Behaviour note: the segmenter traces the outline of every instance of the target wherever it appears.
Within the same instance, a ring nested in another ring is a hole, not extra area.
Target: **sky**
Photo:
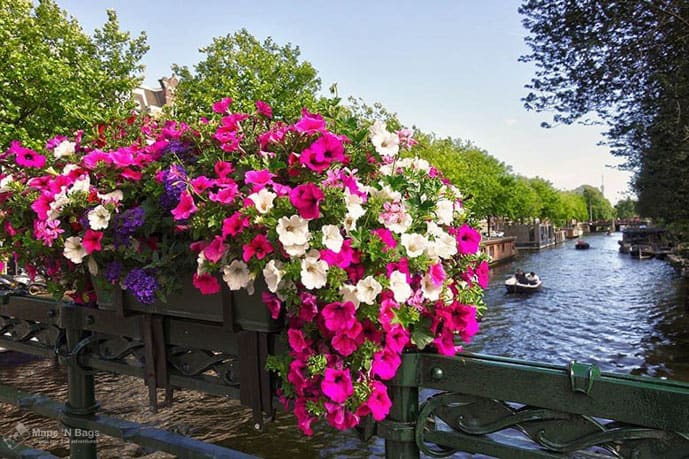
[[[260,40],[270,37],[280,46],[289,43],[300,47],[302,59],[310,62],[319,73],[324,93],[335,82],[341,97],[361,97],[368,105],[378,102],[397,115],[402,123],[439,136],[468,140],[511,167],[514,173],[547,179],[558,189],[569,190],[585,184],[604,188],[604,194],[613,204],[628,196],[629,173],[615,169],[621,162],[601,145],[600,127],[576,125],[540,128],[541,121],[550,121],[550,114],[525,111],[521,99],[528,93],[524,87],[534,75],[534,65],[517,62],[520,56],[528,53],[517,0],[395,0],[351,0],[344,2],[313,0],[165,0],[56,0],[57,4],[78,20],[86,32],[90,33],[106,21],[106,9],[117,11],[121,29],[137,34],[146,31],[150,49],[142,61],[146,68],[145,86],[159,87],[158,79],[172,74],[172,63],[192,67],[205,57],[198,49],[210,44],[213,38],[227,35],[244,28]]]

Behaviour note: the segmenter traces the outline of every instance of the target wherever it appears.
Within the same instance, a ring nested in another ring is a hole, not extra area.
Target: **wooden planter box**
[[[276,320],[272,318],[269,311],[262,301],[262,292],[268,290],[262,278],[255,280],[255,293],[250,295],[243,289],[239,291],[230,291],[225,284],[221,281],[221,293],[212,295],[203,295],[192,284],[191,276],[181,276],[181,292],[167,297],[167,302],[157,301],[150,305],[141,303],[131,294],[118,288],[108,286],[104,287],[94,280],[98,302],[99,309],[121,311],[124,315],[128,312],[139,312],[214,322],[225,323],[231,322],[234,329],[241,330],[263,332],[279,332],[283,326],[282,317]]]

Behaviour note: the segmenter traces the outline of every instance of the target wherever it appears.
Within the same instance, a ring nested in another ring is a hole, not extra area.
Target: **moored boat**
[[[638,259],[648,259],[653,258],[654,254],[653,247],[649,245],[645,244],[633,244],[630,249],[629,253],[630,253],[631,257]]]

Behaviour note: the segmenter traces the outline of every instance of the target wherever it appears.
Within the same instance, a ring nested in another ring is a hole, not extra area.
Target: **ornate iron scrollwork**
[[[426,400],[421,406],[416,427],[416,443],[422,452],[433,457],[447,457],[457,452],[452,446],[440,444],[435,436],[435,448],[427,442],[426,435],[429,430],[440,431],[449,435],[457,434],[463,436],[483,436],[491,442],[499,442],[494,436],[486,436],[514,428],[533,442],[533,447],[555,453],[570,454],[595,449],[595,454],[621,458],[656,458],[685,458],[689,447],[689,439],[687,435],[615,422],[597,420],[587,416],[527,406],[514,406],[502,401],[454,393],[439,393]]]

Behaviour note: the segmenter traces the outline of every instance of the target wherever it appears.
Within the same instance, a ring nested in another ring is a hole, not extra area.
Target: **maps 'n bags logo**
[[[13,448],[19,446],[19,444],[31,438],[31,430],[25,425],[21,422],[18,422],[15,427],[14,431],[6,439],[0,438],[0,440],[9,448]],[[8,444],[7,440],[11,440]]]

